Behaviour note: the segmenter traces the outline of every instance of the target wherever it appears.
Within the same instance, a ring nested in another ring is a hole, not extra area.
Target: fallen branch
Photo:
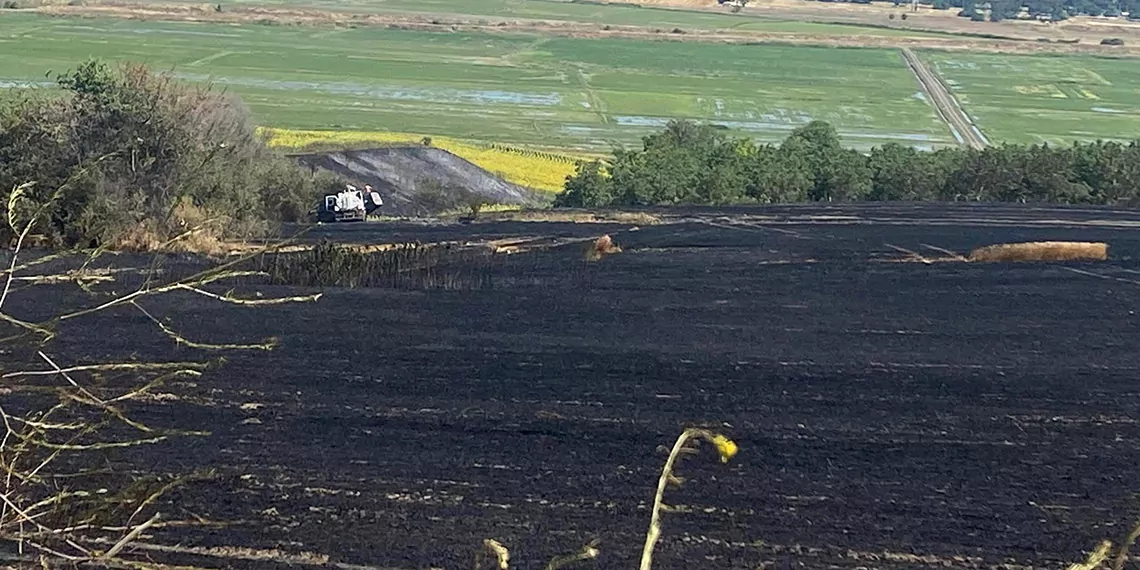
[[[113,559],[125,546],[138,537],[141,533],[154,524],[160,519],[160,513],[155,513],[152,517],[145,522],[134,528],[109,550],[99,558],[106,559]]]
[[[136,302],[132,301],[131,304],[137,308],[167,335],[178,343],[193,348],[209,350],[263,350],[267,351],[271,350],[277,346],[277,339],[272,337],[259,344],[223,344],[201,343],[187,339],[172,329],[168,327],[148,312]]]

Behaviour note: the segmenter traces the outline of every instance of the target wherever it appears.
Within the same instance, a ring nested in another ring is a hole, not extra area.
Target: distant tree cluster
[[[579,163],[557,199],[556,206],[585,207],[681,204],[780,203],[815,201],[971,201],[1114,204],[1140,199],[1140,143],[1099,142],[1061,147],[1044,145],[1003,145],[979,150],[952,148],[928,152],[890,142],[865,154],[842,146],[835,128],[819,120],[798,128],[780,145],[756,145],[751,139],[729,138],[720,127],[673,120],[660,132],[644,138],[642,150],[615,150],[607,165],[599,161]]]
[[[1076,15],[1120,17],[1125,16],[1131,19],[1140,19],[1140,0],[941,0],[920,0],[921,5],[929,5],[938,10],[960,9],[957,15],[977,21],[999,21],[1018,18],[1024,9],[1029,18],[1054,21],[1060,21]],[[869,4],[871,0],[838,0],[852,3]],[[905,0],[893,0],[895,4],[910,3]],[[827,2],[835,0],[819,0]]]

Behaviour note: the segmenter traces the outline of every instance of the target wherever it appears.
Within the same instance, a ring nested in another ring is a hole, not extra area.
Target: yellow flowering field
[[[511,182],[532,188],[552,192],[562,191],[566,177],[574,173],[577,157],[495,144],[484,144],[443,137],[431,136],[431,146],[446,150],[471,162]],[[376,131],[329,131],[262,128],[261,132],[266,136],[270,146],[281,149],[294,150],[317,148],[358,148],[369,145],[421,144],[425,136],[417,134]]]

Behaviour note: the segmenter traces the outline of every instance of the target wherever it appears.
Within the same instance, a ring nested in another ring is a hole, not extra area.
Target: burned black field
[[[227,361],[199,378],[162,387],[164,397],[132,407],[133,416],[149,423],[210,433],[97,454],[105,468],[141,475],[213,471],[163,496],[164,517],[202,523],[149,530],[140,543],[194,547],[240,547],[325,555],[334,562],[384,568],[469,568],[482,539],[495,538],[511,550],[512,568],[539,568],[597,537],[601,556],[582,567],[634,568],[640,554],[665,447],[688,425],[710,426],[738,442],[740,454],[723,465],[708,448],[680,465],[685,484],[669,491],[655,569],[1063,567],[1082,558],[1102,539],[1122,540],[1140,514],[1140,352],[1140,212],[1002,206],[804,207],[671,211],[662,224],[492,222],[444,226],[374,223],[316,228],[303,239],[362,243],[521,240],[550,245],[486,259],[464,258],[424,279],[381,280],[359,287],[288,286],[249,282],[211,286],[248,296],[324,294],[314,303],[247,308],[180,291],[139,303],[186,338],[232,343],[279,337],[275,351],[224,351]],[[46,351],[68,364],[139,358],[170,360],[201,358],[203,352],[178,346],[139,311],[125,307],[65,323]],[[944,259],[991,243],[1039,240],[1105,241],[1108,261],[972,263]],[[8,312],[32,319],[87,298],[73,285],[36,285],[13,292]],[[210,567],[275,567],[273,562],[148,551],[147,555]],[[624,251],[593,262],[583,261],[583,241],[608,233]],[[118,267],[148,261],[122,255],[97,262]],[[32,361],[17,351],[4,354],[5,368]],[[169,260],[171,271],[189,271],[198,260]],[[103,289],[131,290],[126,278]]]

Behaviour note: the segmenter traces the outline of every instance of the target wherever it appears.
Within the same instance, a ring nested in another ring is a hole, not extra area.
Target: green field
[[[964,107],[991,141],[1063,143],[1079,139],[1135,139],[1140,135],[1140,61],[1133,59],[1113,59],[1082,56],[1026,56],[925,52],[921,55],[945,78]]]
[[[929,105],[917,96],[918,86],[896,51],[759,45],[755,46],[605,39],[568,39],[478,34],[417,32],[371,28],[333,28],[145,22],[124,20],[64,19],[20,14],[0,16],[0,82],[42,81],[46,71],[63,71],[90,56],[141,61],[159,69],[171,69],[189,80],[212,80],[242,95],[260,124],[280,127],[402,131],[515,143],[605,149],[616,143],[631,143],[675,117],[713,120],[763,140],[781,140],[791,129],[813,118],[833,122],[852,146],[864,147],[892,140],[927,147],[953,142]]]
[[[747,12],[733,14],[727,7],[720,11],[666,9],[623,4],[588,3],[559,0],[289,0],[231,0],[226,3],[314,8],[337,11],[384,14],[402,14],[406,13],[437,14],[454,16],[587,22],[601,25],[655,27],[670,31],[675,28],[709,30],[740,29],[759,32],[814,34],[823,36],[852,35],[903,36],[920,37],[945,36],[937,33],[879,27],[794,21],[774,19]]]

